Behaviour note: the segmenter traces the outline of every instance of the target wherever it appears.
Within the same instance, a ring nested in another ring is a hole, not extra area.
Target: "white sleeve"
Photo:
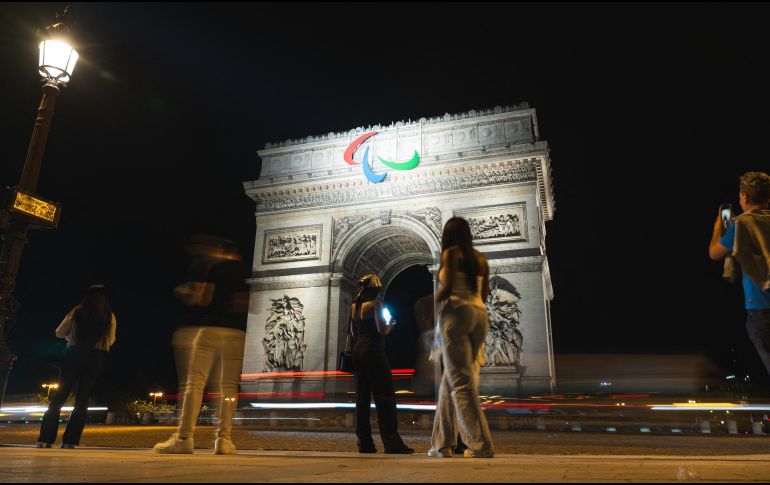
[[[72,313],[73,312],[69,312],[55,331],[55,335],[59,338],[63,338],[69,340],[72,329],[73,322]]]
[[[110,327],[109,336],[108,346],[111,347],[114,343],[116,339],[116,318],[114,314],[114,312],[112,315]]]

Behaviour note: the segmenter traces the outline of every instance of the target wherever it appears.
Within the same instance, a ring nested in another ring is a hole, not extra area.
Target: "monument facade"
[[[535,110],[524,104],[365,128],[268,144],[258,152],[263,164],[259,179],[244,183],[246,194],[256,202],[256,236],[242,387],[245,392],[298,389],[296,379],[335,370],[339,353],[344,347],[350,304],[355,294],[355,280],[366,273],[377,273],[386,287],[400,272],[413,265],[425,265],[435,274],[440,258],[440,241],[443,224],[454,215],[466,218],[471,225],[475,247],[489,258],[491,294],[487,302],[490,322],[481,387],[510,393],[549,390],[555,382],[549,305],[553,297],[545,245],[546,223],[553,218],[554,206],[548,145],[539,135]],[[306,381],[301,385],[329,389],[328,384]]]

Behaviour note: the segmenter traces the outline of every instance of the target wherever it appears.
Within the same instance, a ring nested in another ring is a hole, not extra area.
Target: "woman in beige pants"
[[[488,294],[488,265],[485,257],[473,249],[471,232],[467,221],[457,216],[446,222],[442,237],[442,254],[439,272],[439,288],[436,294],[436,304],[440,309],[440,323],[437,332],[441,342],[441,353],[443,369],[429,455],[433,457],[451,457],[458,433],[468,448],[464,453],[466,457],[491,458],[495,453],[487,421],[483,412],[479,396],[479,369],[483,347],[488,329],[488,317],[484,302]]]

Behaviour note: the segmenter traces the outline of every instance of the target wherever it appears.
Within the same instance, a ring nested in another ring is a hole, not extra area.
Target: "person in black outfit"
[[[101,285],[94,285],[89,288],[81,303],[68,313],[56,331],[56,336],[67,340],[68,344],[63,353],[60,363],[60,384],[52,398],[42,421],[39,436],[36,444],[36,448],[51,448],[56,439],[62,406],[72,390],[76,389],[75,404],[64,433],[61,448],[76,448],[79,444],[87,417],[88,403],[93,388],[100,373],[103,361],[111,345],[115,342],[116,328],[116,320],[109,303],[105,287]]]
[[[395,325],[395,321],[389,324],[382,315],[383,306],[381,301],[377,299],[382,289],[382,284],[375,274],[363,276],[359,281],[360,290],[351,308],[352,314],[351,321],[354,344],[352,352],[353,360],[356,371],[356,431],[359,453],[376,453],[370,422],[370,411],[371,395],[373,394],[377,413],[380,433],[386,454],[411,454],[415,451],[405,445],[397,430],[398,425],[395,395],[390,366],[385,352],[384,338]]]

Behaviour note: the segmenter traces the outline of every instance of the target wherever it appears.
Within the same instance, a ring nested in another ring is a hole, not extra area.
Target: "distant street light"
[[[149,394],[153,399],[153,408],[155,405],[156,399],[163,396],[163,393],[161,392],[154,392]]]
[[[50,399],[50,395],[51,389],[58,389],[60,384],[54,383],[50,384],[43,384],[42,386],[43,388],[47,388],[47,399],[51,400]]]
[[[40,45],[39,71],[44,83],[42,96],[23,168],[21,179],[17,186],[6,188],[0,207],[0,230],[2,234],[2,248],[0,252],[0,406],[3,400],[9,374],[16,356],[8,345],[8,336],[16,320],[21,305],[13,296],[23,248],[27,240],[27,229],[55,228],[58,223],[61,209],[60,205],[35,196],[40,170],[56,99],[61,90],[70,79],[78,59],[78,54],[69,41],[69,30],[64,21],[70,11],[68,6],[61,15],[57,14],[57,22],[39,32],[41,39]]]

